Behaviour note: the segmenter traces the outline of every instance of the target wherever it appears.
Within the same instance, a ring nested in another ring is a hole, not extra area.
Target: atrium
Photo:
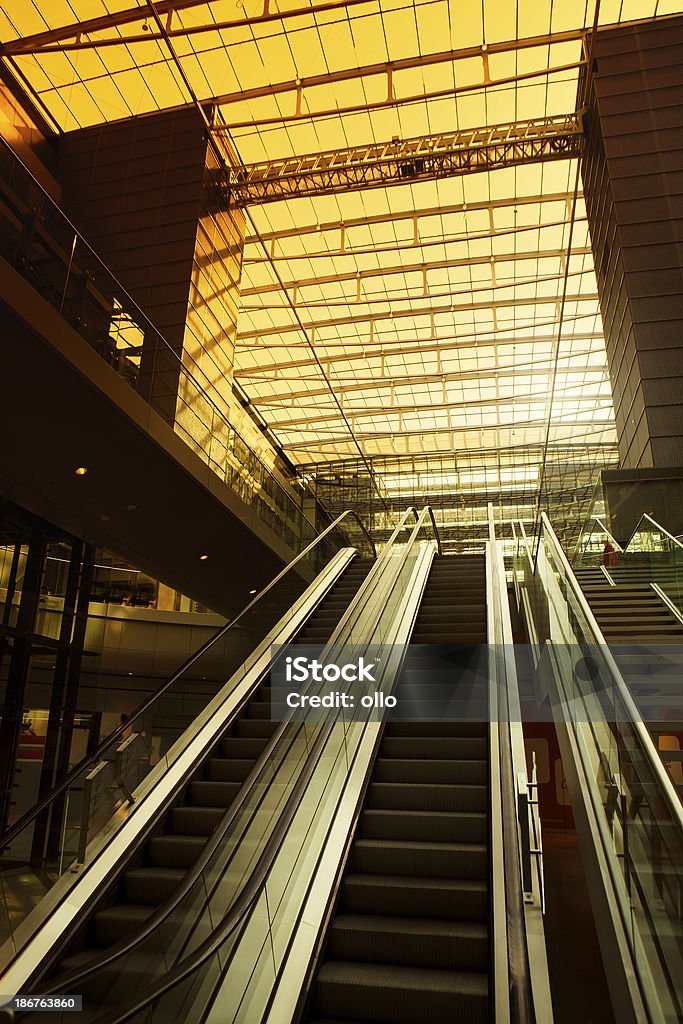
[[[683,1019],[683,94],[683,0],[0,0],[0,623],[0,1009],[0,1022],[26,1020],[35,994],[91,1024],[237,1022],[248,1024],[592,1024],[672,1024]]]

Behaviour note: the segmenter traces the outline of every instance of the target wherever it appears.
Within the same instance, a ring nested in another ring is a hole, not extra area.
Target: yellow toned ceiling
[[[550,415],[552,442],[610,442],[615,434],[593,264],[576,161],[561,160],[444,179],[292,199],[249,208],[235,368],[238,380],[293,461],[309,463],[363,453],[382,455],[516,446],[543,442]],[[63,131],[199,100],[214,100],[240,160],[246,163],[574,112],[578,75],[586,54],[584,39],[594,20],[594,0],[464,0],[308,2],[299,0],[182,0],[155,4],[158,22],[147,4],[93,0],[0,0],[0,34],[11,69],[26,83],[55,129]],[[683,5],[659,0],[602,0],[600,25],[679,13]]]

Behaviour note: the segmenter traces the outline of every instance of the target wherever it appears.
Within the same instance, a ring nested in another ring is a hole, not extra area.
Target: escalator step
[[[195,862],[206,842],[206,836],[190,835],[160,835],[152,838],[146,846],[147,861],[152,865],[157,866],[181,868],[188,868]]]
[[[174,836],[192,837],[197,836],[210,836],[225,814],[225,808],[221,807],[194,806],[172,807],[168,818],[170,829]]]
[[[472,811],[485,813],[487,809],[487,788],[482,785],[474,785],[442,784],[438,786],[410,783],[372,783],[369,792],[368,806],[373,809],[429,811]]]
[[[457,878],[486,879],[488,871],[488,850],[486,844],[437,843],[406,841],[359,839],[353,845],[351,856],[352,869],[354,873],[408,875],[415,877],[442,878]]]
[[[229,736],[222,742],[222,752],[228,758],[233,757],[240,760],[252,759],[252,763],[261,753],[267,744],[268,738],[264,737],[260,738],[250,738],[238,736]]]
[[[245,738],[260,738],[269,739],[277,729],[279,723],[268,720],[253,719],[241,718],[236,725],[236,732],[238,737]]]
[[[227,808],[232,804],[240,789],[240,783],[235,781],[202,781],[193,781],[189,788],[189,799],[193,807],[216,808]]]
[[[488,1017],[488,979],[485,973],[445,971],[387,965],[332,961],[323,964],[317,975],[314,998],[317,1008],[324,1014],[380,1024],[422,1024],[426,1021],[451,1021],[457,1005],[457,1024],[486,1024]]]
[[[411,759],[391,759],[382,757],[380,751],[380,757],[375,764],[375,779],[381,783],[463,784],[486,785],[488,778],[488,763],[483,760],[433,760]]]
[[[478,722],[453,722],[447,721],[426,723],[422,722],[389,722],[386,727],[385,736],[390,737],[427,737],[431,740],[436,737],[445,737],[466,739],[473,737],[479,740],[483,740],[483,754],[480,759],[485,759],[488,728],[487,717]],[[401,695],[400,689],[398,693],[399,699]]]
[[[246,710],[247,716],[251,719],[262,720],[266,720],[270,721],[271,711],[271,702],[269,696],[267,700],[266,699],[251,702]]]
[[[427,736],[423,738],[410,736],[391,736],[386,737],[382,744],[382,756],[394,758],[403,758],[450,759],[459,760],[469,758],[482,759],[487,757],[487,744],[485,738],[469,737],[437,736],[433,737]]]
[[[422,842],[469,843],[486,843],[488,818],[484,813],[432,813],[420,811],[405,811],[365,810],[361,819],[361,835],[367,839],[414,840]]]
[[[329,953],[331,959],[373,963],[384,963],[453,970],[488,970],[488,930],[485,924],[477,922],[458,922],[371,915],[337,914],[332,925]]]
[[[157,906],[169,897],[175,890],[187,873],[182,869],[163,867],[141,867],[126,872],[123,879],[123,887],[125,902],[129,904],[148,905]]]
[[[437,919],[486,922],[488,918],[488,889],[486,881],[482,879],[427,878],[410,876],[361,874],[349,873],[343,883],[343,906],[347,912]]]
[[[218,782],[241,782],[246,778],[254,764],[253,759],[224,758],[213,758],[208,761],[207,768],[207,773],[210,780]]]
[[[95,914],[93,921],[93,931],[97,944],[106,947],[113,945],[141,926],[154,911],[154,907],[149,905],[141,905],[123,904],[104,909]]]

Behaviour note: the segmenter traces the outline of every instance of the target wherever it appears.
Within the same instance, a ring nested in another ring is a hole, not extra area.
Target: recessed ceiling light
[[[77,467],[75,470],[75,474],[79,476],[83,476],[86,475],[88,471],[87,467],[84,467],[80,466],[82,467]]]
[[[208,555],[206,554],[202,554],[199,556],[200,560],[204,561],[208,559]]]
[[[253,595],[257,593],[257,590],[255,589],[253,589],[249,591],[250,596],[251,595]]]

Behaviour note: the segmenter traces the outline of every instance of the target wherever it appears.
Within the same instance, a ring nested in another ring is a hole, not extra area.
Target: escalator
[[[134,856],[134,862],[123,871],[114,889],[110,890],[60,957],[52,984],[59,984],[59,975],[82,967],[141,927],[157,907],[170,897],[197,860],[212,833],[230,810],[243,784],[279,725],[270,720],[270,680],[268,675],[233,721],[225,734],[174,801],[161,823]],[[373,563],[367,559],[356,558],[343,573],[293,642],[326,642],[366,578]]]
[[[510,632],[502,555],[442,557],[430,529],[430,509],[423,509],[413,525],[407,512],[375,564],[355,558],[287,642],[315,644],[337,637],[325,650],[358,653],[384,645],[376,692],[397,697],[398,711],[390,722],[370,711],[350,718],[336,710],[323,720],[270,722],[266,675],[195,769],[184,776],[177,794],[117,870],[103,875],[97,897],[46,951],[44,945],[24,970],[28,992],[85,992],[84,1019],[95,1024],[151,1021],[234,1024],[292,1020],[421,1024],[425,1019],[530,1024],[534,1020],[524,933],[526,906],[541,911],[538,893],[531,881],[523,901],[519,843],[527,811],[514,806],[527,766],[511,757],[510,721],[500,714],[499,700],[516,686],[515,673],[485,647]]]
[[[312,987],[306,1019],[312,1022],[390,1022],[403,1024],[452,1019],[482,1022],[489,1020],[489,930],[490,902],[488,729],[486,722],[460,721],[455,714],[451,720],[388,722],[384,731],[329,931],[323,960]],[[484,557],[436,557],[432,565],[395,696],[408,719],[415,692],[414,674],[420,671],[420,694],[427,690],[436,707],[449,707],[453,693],[453,674],[441,665],[426,672],[420,668],[425,645],[484,645],[486,641],[486,581]],[[466,696],[482,707],[486,706],[485,675],[479,675]]]

